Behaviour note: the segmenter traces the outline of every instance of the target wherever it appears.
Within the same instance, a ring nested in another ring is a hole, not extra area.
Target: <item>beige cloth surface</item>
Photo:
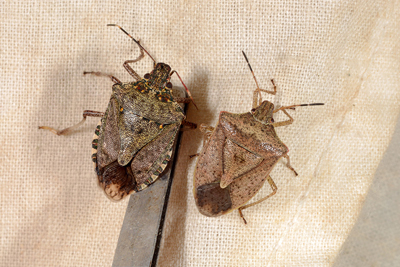
[[[378,167],[373,182],[366,198],[359,217],[351,232],[342,247],[333,266],[336,267],[359,266],[400,266],[400,223],[400,199],[399,195],[400,187],[400,120],[398,120],[395,132],[388,148]]]
[[[159,262],[159,266],[331,266],[357,219],[377,168],[393,134],[400,109],[400,1],[271,1],[125,1],[29,1],[1,2],[0,34],[1,71],[0,200],[0,266],[110,266],[128,200],[116,203],[110,202],[97,186],[90,156],[92,135],[98,120],[92,118],[75,134],[61,138],[36,128],[41,124],[61,129],[78,122],[84,109],[104,111],[109,100],[112,82],[105,78],[82,75],[83,71],[100,71],[113,74],[124,82],[133,80],[122,66],[124,60],[136,58],[140,50],[119,29],[104,26],[109,23],[118,23],[135,37],[140,38],[144,47],[159,61],[167,63],[179,72],[195,99],[200,111],[190,106],[187,120],[215,125],[220,111],[247,112],[251,109],[252,93],[256,86],[240,51],[246,51],[261,87],[271,88],[269,80],[273,77],[278,87],[277,97],[263,96],[279,105],[318,102],[324,102],[326,106],[299,108],[291,112],[295,120],[292,125],[277,129],[278,134],[290,149],[291,163],[298,173],[297,177],[280,162],[270,174],[279,188],[277,194],[268,201],[244,211],[249,225],[244,225],[236,212],[217,218],[207,218],[198,213],[192,195],[192,182],[195,162],[186,156],[201,151],[202,137],[198,131],[184,134],[175,175]],[[151,61],[147,58],[132,66],[142,75],[151,70]],[[255,200],[271,192],[265,185]],[[173,83],[178,85],[179,81],[174,76]]]

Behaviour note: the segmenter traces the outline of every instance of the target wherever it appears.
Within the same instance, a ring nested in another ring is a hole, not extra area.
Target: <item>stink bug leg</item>
[[[260,203],[264,201],[270,197],[276,194],[277,190],[277,186],[276,185],[272,179],[270,175],[268,175],[267,178],[267,180],[270,185],[272,189],[272,193],[271,193],[265,197],[257,201],[250,204],[245,205],[238,208],[238,211],[240,216],[243,220],[246,225],[247,223],[247,222],[243,215],[242,210],[250,207]]]
[[[47,130],[57,135],[67,135],[69,134],[81,126],[86,121],[86,117],[102,117],[104,116],[104,112],[93,111],[89,110],[85,110],[83,113],[83,120],[78,123],[70,127],[66,128],[62,130],[57,130],[51,127],[45,126],[39,126],[38,128],[40,129]],[[84,75],[89,74],[97,76],[102,76],[110,78],[114,83],[121,83],[121,81],[115,77],[111,75],[105,73],[99,72],[86,72],[85,70]]]
[[[202,214],[212,217],[223,215],[237,209],[241,218],[247,223],[242,212],[245,209],[260,203],[277,193],[277,187],[270,174],[276,163],[283,157],[287,160],[286,166],[297,175],[297,173],[291,165],[286,145],[280,140],[275,131],[274,127],[286,126],[293,123],[293,119],[286,110],[301,106],[324,105],[320,103],[285,106],[274,110],[274,104],[268,101],[262,101],[261,92],[265,92],[274,95],[276,94],[276,86],[272,79],[273,90],[260,89],[250,64],[244,52],[243,53],[257,86],[253,94],[253,107],[250,113],[235,114],[224,111],[220,113],[218,124],[215,128],[202,125],[201,129],[205,136],[205,141],[195,169],[194,184],[194,195],[197,207]],[[271,187],[273,192],[253,203],[246,204],[261,188],[266,180]],[[289,119],[285,121],[275,122],[272,115],[281,110]]]
[[[57,130],[53,128],[46,126],[40,126],[37,128],[47,130],[57,135],[67,135],[74,131],[74,130],[78,128],[86,121],[86,117],[102,117],[104,116],[104,112],[93,111],[89,110],[85,110],[83,113],[83,119],[78,123],[70,127],[66,128],[62,130]]]
[[[137,81],[142,79],[130,66],[130,65],[128,64],[137,62],[144,58],[144,51],[142,47],[140,45],[140,54],[136,59],[130,60],[125,61],[123,64],[124,67],[131,76]],[[115,83],[121,83],[121,81],[113,76],[105,73],[99,72],[86,72],[85,70],[84,75],[89,74],[95,75],[98,76],[104,76],[108,77]],[[139,45],[140,44],[140,40],[138,40]]]
[[[84,75],[89,74],[101,77],[103,76],[104,77],[108,77],[115,83],[121,83],[121,81],[115,77],[109,74],[104,73],[100,72],[96,72],[90,71],[91,72],[84,71],[83,73]]]

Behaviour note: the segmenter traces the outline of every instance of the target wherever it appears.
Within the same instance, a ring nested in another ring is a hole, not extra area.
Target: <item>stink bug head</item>
[[[254,109],[252,113],[255,120],[260,122],[263,123],[269,123],[273,122],[272,115],[273,117],[274,104],[268,101],[263,101],[261,105]]]
[[[166,83],[169,82],[170,77],[171,67],[168,65],[164,63],[157,63],[155,67],[151,72],[151,73],[144,76],[148,83],[150,87],[160,90],[165,89]]]

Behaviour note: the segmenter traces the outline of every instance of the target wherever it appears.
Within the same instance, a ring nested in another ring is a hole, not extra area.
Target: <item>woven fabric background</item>
[[[0,11],[0,95],[0,162],[0,266],[110,266],[112,261],[128,200],[115,203],[108,200],[97,186],[90,155],[93,131],[99,120],[92,118],[73,135],[60,137],[38,129],[39,124],[61,129],[79,122],[85,109],[105,111],[110,95],[112,83],[108,78],[82,75],[83,71],[100,71],[113,74],[122,81],[133,80],[122,66],[124,60],[136,58],[140,50],[128,37],[115,27],[105,27],[109,23],[117,23],[141,41],[143,45],[158,61],[167,63],[178,71],[193,95],[199,110],[190,105],[188,112],[188,121],[216,125],[220,111],[243,113],[251,110],[252,92],[256,86],[240,51],[246,51],[261,88],[271,88],[270,79],[274,78],[278,91],[275,97],[263,96],[278,105],[324,102],[325,106],[299,108],[290,112],[296,121],[290,126],[278,128],[277,133],[290,149],[291,163],[298,173],[297,177],[280,162],[270,174],[278,187],[277,195],[265,202],[244,211],[248,225],[244,225],[236,212],[217,218],[204,217],[197,211],[192,194],[192,183],[195,160],[189,160],[188,156],[202,150],[202,134],[198,131],[183,133],[158,266],[331,266],[336,259],[336,266],[395,266],[395,251],[399,251],[398,228],[381,223],[384,229],[373,230],[369,238],[362,239],[364,232],[352,228],[356,222],[376,171],[393,135],[400,110],[400,4],[399,0],[377,1],[283,1],[279,0],[263,1],[71,1],[2,1]],[[398,201],[395,195],[382,210],[380,202],[370,201],[362,223],[373,223],[368,212],[379,211],[390,218],[386,222],[398,222],[398,211],[390,213],[391,208],[398,209]],[[398,184],[399,173],[383,168],[386,185],[371,190],[381,196]],[[152,62],[147,57],[132,67],[142,75],[151,70]],[[254,199],[259,199],[271,190],[265,186]],[[377,240],[383,230],[389,238]],[[395,168],[394,158],[389,158],[389,167]],[[342,246],[349,234],[353,241]],[[366,240],[363,248],[357,245],[358,240]],[[177,86],[180,82],[175,76],[172,81]]]

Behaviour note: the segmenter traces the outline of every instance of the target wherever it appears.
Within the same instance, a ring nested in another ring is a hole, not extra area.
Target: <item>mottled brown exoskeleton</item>
[[[215,128],[209,126],[201,125],[201,129],[205,134],[205,143],[199,156],[195,170],[194,183],[194,195],[197,207],[202,214],[213,217],[222,215],[237,209],[246,224],[247,223],[242,214],[242,210],[257,204],[267,199],[276,193],[277,187],[269,174],[277,162],[284,157],[287,161],[286,166],[298,175],[290,164],[287,147],[278,137],[274,128],[291,124],[294,119],[288,114],[287,109],[293,109],[297,106],[324,105],[319,103],[285,106],[275,110],[272,102],[261,100],[261,92],[276,95],[276,87],[273,80],[271,81],[275,90],[271,91],[260,89],[255,78],[254,73],[244,52],[243,53],[245,58],[256,82],[257,88],[254,92],[253,99],[253,109],[249,112],[241,114],[228,113],[224,111],[220,113],[219,120]],[[272,188],[272,193],[253,203],[245,205],[261,188],[266,180]],[[274,122],[273,114],[281,110],[289,119],[281,122]]]
[[[136,60],[129,60],[124,63],[125,69],[138,81],[134,82],[123,83],[113,76],[98,72],[85,72],[83,73],[109,77],[114,83],[111,98],[106,112],[84,111],[82,121],[74,126],[58,131],[45,125],[38,128],[49,130],[58,135],[66,135],[84,123],[87,116],[102,117],[95,131],[92,146],[92,157],[99,184],[111,199],[118,200],[131,193],[141,191],[156,180],[166,167],[171,157],[174,142],[177,134],[182,124],[195,128],[195,124],[185,121],[185,114],[178,102],[188,103],[193,101],[192,97],[177,72],[171,70],[169,65],[162,63],[156,63],[149,53],[135,39],[119,26],[111,23],[107,26],[117,26],[138,44],[142,53]],[[154,62],[154,69],[141,78],[128,64],[136,62],[144,57],[144,50]],[[172,73],[176,73],[184,86],[190,98],[173,98],[171,90],[172,86],[170,80]]]

